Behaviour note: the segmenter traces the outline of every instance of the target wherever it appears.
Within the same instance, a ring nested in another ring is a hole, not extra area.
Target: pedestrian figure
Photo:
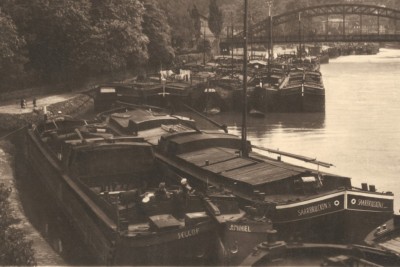
[[[167,191],[165,182],[161,182],[159,185],[158,189],[155,192],[156,199],[157,198],[161,200],[165,200],[169,198],[168,192]]]
[[[181,181],[181,187],[182,191],[186,194],[191,193],[195,192],[194,191],[190,185],[188,183],[186,178],[182,178]]]
[[[24,99],[22,98],[21,97],[20,102],[21,109],[24,108]]]
[[[36,98],[34,97],[32,101],[34,109],[35,108],[37,107],[36,102]]]
[[[26,108],[27,104],[27,103],[25,99],[23,99],[23,108]]]

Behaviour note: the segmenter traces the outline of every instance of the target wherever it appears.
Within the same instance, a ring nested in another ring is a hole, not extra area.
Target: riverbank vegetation
[[[3,266],[17,265],[20,266],[33,265],[37,265],[34,256],[34,252],[32,246],[32,241],[27,240],[22,230],[15,227],[15,225],[18,221],[12,214],[12,210],[10,206],[9,199],[12,189],[7,187],[2,183],[0,185],[0,265]]]
[[[3,92],[11,88],[20,88],[33,85],[83,82],[89,77],[107,75],[111,73],[129,69],[134,71],[148,62],[157,62],[166,65],[170,64],[174,56],[174,52],[171,45],[170,28],[163,11],[158,6],[157,1],[152,0],[141,1],[137,0],[60,0],[56,1],[44,0],[5,0],[0,2],[0,37],[1,41],[0,58],[0,85]]]

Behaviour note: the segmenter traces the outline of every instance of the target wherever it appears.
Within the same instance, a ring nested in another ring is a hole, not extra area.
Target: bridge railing
[[[396,34],[374,34],[352,35],[321,35],[317,34],[312,36],[302,36],[300,41],[299,35],[294,35],[274,36],[274,43],[296,43],[301,42],[305,43],[310,42],[400,42],[400,35]],[[234,37],[232,38],[224,38],[220,42],[226,45],[240,46],[243,42],[243,38],[239,37]],[[259,36],[257,37],[252,37],[252,42],[260,44],[267,44],[269,40],[267,36]]]

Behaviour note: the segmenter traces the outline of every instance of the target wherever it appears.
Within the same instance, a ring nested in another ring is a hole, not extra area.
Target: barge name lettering
[[[320,203],[315,205],[304,208],[297,211],[298,212],[298,216],[303,216],[309,214],[315,213],[328,209],[330,209],[332,205],[331,204],[330,202],[323,202],[325,203]]]
[[[183,232],[178,233],[178,239],[182,239],[191,237],[199,234],[200,229],[199,228],[195,228],[195,229],[188,230]]]
[[[239,225],[231,224],[229,228],[229,231],[233,231],[246,232],[251,232],[249,225]]]

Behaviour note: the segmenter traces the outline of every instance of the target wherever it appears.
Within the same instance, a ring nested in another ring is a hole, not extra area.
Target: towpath
[[[0,103],[0,113],[16,114],[31,113],[34,107],[33,104],[33,97],[31,98],[25,99],[27,104],[25,108],[21,108],[20,102],[19,98],[18,100],[11,100]],[[42,96],[36,96],[36,104],[39,109],[43,109],[44,106],[47,106],[56,103],[68,100],[76,96],[79,93],[67,93],[65,94],[52,95]]]

